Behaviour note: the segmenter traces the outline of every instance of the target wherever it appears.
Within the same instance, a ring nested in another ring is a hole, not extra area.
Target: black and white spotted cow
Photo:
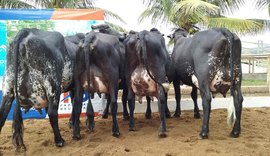
[[[135,94],[140,98],[144,96],[150,96],[158,98],[158,104],[160,116],[161,123],[160,124],[160,130],[159,137],[165,137],[166,135],[165,109],[167,105],[167,101],[166,96],[168,89],[167,76],[170,70],[170,58],[165,45],[165,41],[162,34],[156,32],[152,32],[144,30],[140,32],[135,32],[131,31],[125,40],[126,52],[126,57],[127,79],[129,84],[128,89],[129,87],[128,96],[128,100],[132,100],[130,112],[130,130],[134,130],[135,128],[134,113],[133,115],[135,104]]]
[[[59,147],[64,146],[64,140],[61,136],[58,124],[58,107],[61,93],[63,92],[70,91],[73,78],[73,73],[74,65],[72,60],[76,56],[74,52],[76,46],[65,40],[63,36],[58,32],[45,31],[33,28],[32,29],[26,28],[20,30],[10,44],[7,53],[7,60],[3,84],[3,97],[0,112],[0,131],[4,124],[11,107],[12,100],[16,99],[16,103],[13,120],[13,142],[17,150],[21,149],[25,150],[25,146],[23,140],[23,122],[20,110],[20,107],[25,108],[27,112],[32,106],[38,110],[42,108],[46,108],[54,134],[55,145]]]
[[[92,96],[95,92],[98,93],[104,93],[110,95],[110,99],[108,99],[112,108],[112,117],[113,121],[112,128],[112,136],[118,137],[120,134],[116,117],[118,105],[117,104],[117,99],[121,70],[120,47],[118,38],[112,35],[92,31],[87,33],[82,43],[82,46],[77,54],[76,58],[75,71],[75,91],[74,103],[76,103],[73,108],[74,110],[74,114],[78,115],[81,113],[82,101],[82,95],[84,91],[88,91]],[[88,119],[87,124],[89,130],[92,130],[94,127],[94,113],[92,103],[89,97],[89,102],[87,108],[86,114]]]
[[[203,122],[200,134],[201,139],[208,138],[209,126],[209,120],[211,109],[211,100],[217,93],[221,93],[225,97],[228,90],[230,89],[231,95],[231,102],[228,109],[228,124],[232,126],[231,137],[238,137],[241,129],[240,125],[243,97],[241,91],[242,70],[241,69],[241,42],[239,38],[228,30],[224,28],[215,28],[195,33],[193,37],[186,37],[187,32],[180,28],[175,30],[173,34],[167,37],[174,39],[174,47],[172,55],[172,59],[174,66],[177,79],[182,81],[186,84],[196,87],[200,90],[202,100],[203,112]]]

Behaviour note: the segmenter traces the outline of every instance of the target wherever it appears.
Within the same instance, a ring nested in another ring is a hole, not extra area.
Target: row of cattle
[[[151,118],[150,97],[157,97],[160,117],[159,137],[166,137],[166,119],[170,114],[167,104],[167,95],[169,83],[174,84],[177,105],[174,116],[180,116],[181,112],[180,105],[180,82],[192,86],[192,91],[191,95],[194,102],[194,118],[200,117],[197,101],[197,89],[199,89],[202,100],[203,112],[203,121],[200,138],[208,138],[211,101],[217,92],[224,95],[230,89],[232,99],[228,111],[228,122],[233,128],[231,132],[231,137],[238,137],[240,133],[240,123],[243,97],[241,91],[241,81],[242,77],[241,64],[241,41],[236,35],[224,28],[214,28],[196,33],[193,37],[187,37],[187,32],[180,28],[175,30],[169,37],[174,40],[174,48],[171,57],[166,48],[163,34],[154,28],[149,31],[144,30],[139,32],[130,31],[128,35],[122,35],[112,29],[107,25],[92,26],[93,31],[85,34],[79,33],[75,35],[63,37],[60,33],[26,28],[19,31],[8,47],[6,68],[3,83],[3,97],[0,112],[0,131],[4,125],[13,100],[17,102],[14,110],[13,131],[13,142],[17,150],[25,149],[23,138],[23,122],[19,107],[23,107],[27,110],[33,106],[37,109],[46,108],[54,134],[55,144],[60,147],[64,146],[64,140],[61,136],[58,124],[58,107],[61,93],[69,91],[74,104],[71,119],[74,139],[80,139],[80,118],[83,94],[86,90],[92,95],[96,93],[106,93],[108,102],[104,117],[108,116],[108,109],[110,104],[113,123],[112,128],[112,134],[116,137],[120,135],[116,116],[118,107],[117,102],[118,90],[123,88],[123,98],[122,96],[124,118],[129,118],[129,130],[135,130],[134,110],[135,106],[135,96],[139,96],[139,103],[143,96],[147,96],[148,102],[146,117]],[[92,131],[94,127],[94,112],[90,96],[87,108],[87,128]],[[127,102],[129,109],[129,115],[127,109]]]

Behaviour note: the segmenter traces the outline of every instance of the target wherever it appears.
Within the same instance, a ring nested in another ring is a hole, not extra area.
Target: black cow
[[[166,135],[165,109],[167,101],[166,96],[168,89],[168,83],[166,83],[167,79],[166,75],[168,74],[170,67],[170,58],[165,45],[165,41],[163,37],[160,33],[150,32],[145,30],[140,32],[131,32],[125,40],[126,52],[126,61],[127,65],[126,67],[128,72],[127,77],[129,84],[128,100],[131,100],[130,113],[130,130],[134,130],[135,124],[133,111],[135,106],[135,94],[140,98],[144,96],[155,96],[158,100],[158,104],[161,122],[160,126],[160,130],[159,137],[165,137]]]
[[[121,62],[123,62],[122,67],[125,68],[124,66],[125,64],[125,47],[123,42],[126,37],[126,34],[124,33],[122,34],[118,32],[106,24],[101,24],[97,25],[93,25],[91,26],[92,30],[97,30],[102,33],[113,35],[119,38],[120,44],[121,58]],[[127,98],[128,92],[127,88],[126,75],[126,70],[122,71],[125,73],[121,74],[121,82],[119,86],[119,89],[123,89],[122,99],[123,111],[123,116],[125,120],[129,118],[129,114],[127,108]],[[151,118],[151,113],[152,113],[150,104],[152,99],[148,96],[146,96],[147,103],[147,107],[145,115],[146,118],[149,119]],[[102,118],[107,118],[108,116],[109,105],[109,101],[108,101],[105,109],[104,110]],[[166,116],[170,117],[170,113],[169,112],[168,107],[166,107]],[[150,30],[157,33],[161,33],[156,29],[155,29]],[[141,99],[140,98],[140,103],[142,103]]]
[[[123,113],[123,117],[125,120],[129,118],[129,114],[127,108],[127,97],[128,93],[126,80],[125,73],[126,73],[124,65],[125,65],[125,47],[123,43],[123,41],[126,37],[126,35],[124,34],[120,34],[120,33],[116,31],[108,25],[106,24],[100,24],[98,25],[93,25],[91,26],[92,30],[97,31],[101,33],[112,35],[118,37],[119,41],[120,50],[121,68],[123,69],[120,74],[120,77],[121,81],[119,84],[119,89],[123,89],[122,96]],[[107,104],[105,109],[104,110],[102,118],[108,118],[109,108],[110,101],[108,100],[107,99]]]
[[[81,112],[82,102],[82,95],[84,91],[88,91],[93,96],[94,92],[101,93],[110,94],[110,104],[112,107],[112,113],[113,121],[112,130],[113,136],[119,136],[120,134],[116,117],[117,113],[117,106],[118,82],[120,78],[121,69],[120,54],[120,47],[118,38],[114,36],[102,33],[92,31],[87,33],[83,42],[82,46],[79,51],[76,57],[75,72],[75,91],[74,103],[76,103],[73,108],[74,112],[77,116],[76,120],[78,120]],[[87,116],[88,120],[87,123],[88,129],[92,130],[94,127],[94,113],[92,103],[89,97],[89,102],[87,108]]]
[[[230,89],[232,98],[228,111],[228,124],[233,126],[231,137],[238,137],[240,133],[240,124],[243,96],[242,98],[241,87],[242,74],[241,65],[241,41],[236,35],[224,28],[214,28],[196,33],[193,37],[186,38],[187,32],[180,28],[174,31],[174,33],[169,37],[174,39],[174,46],[172,58],[176,73],[185,84],[188,84],[199,88],[202,100],[203,112],[203,122],[202,129],[200,133],[200,138],[208,138],[209,126],[209,120],[211,108],[211,101],[215,94],[220,93],[226,96],[226,92]]]
[[[12,42],[10,44],[7,54],[7,61],[3,84],[3,97],[0,112],[0,131],[4,124],[11,106],[12,101],[16,98],[16,106],[14,111],[13,130],[13,142],[17,150],[21,148],[25,151],[25,146],[23,142],[23,125],[22,127],[23,122],[19,107],[24,107],[28,111],[32,106],[39,110],[45,107],[49,116],[50,123],[53,129],[55,142],[56,146],[60,147],[64,146],[64,141],[61,136],[58,125],[58,107],[61,93],[70,90],[72,82],[74,64],[71,59],[71,55],[76,56],[72,54],[76,48],[71,45],[66,46],[64,38],[59,32],[54,32],[44,31],[33,28],[31,29],[26,28],[19,31]]]

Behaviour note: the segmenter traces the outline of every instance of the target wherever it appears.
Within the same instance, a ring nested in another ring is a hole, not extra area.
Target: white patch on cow
[[[215,75],[212,81],[210,82],[210,86],[209,86],[211,91],[214,92],[218,91],[217,90],[215,86],[222,85],[226,85],[230,86],[231,83],[229,82],[227,82],[222,79],[223,75],[224,74],[220,71],[218,71]]]
[[[140,66],[136,68],[131,75],[131,86],[134,93],[139,96],[147,96],[145,95],[152,96],[157,96],[157,85],[154,80],[150,77],[147,71],[144,67]]]
[[[88,84],[88,82],[86,81],[84,81],[83,86],[84,90],[87,90]]]
[[[39,96],[33,93],[33,95],[32,93],[29,99],[34,105],[33,106],[34,108],[39,109],[47,107],[48,101],[45,99],[43,99]]]
[[[193,85],[194,84],[198,89],[199,87],[199,85],[197,77],[193,74],[191,77]]]
[[[72,69],[72,65],[70,61],[64,63],[64,67],[62,77],[63,75],[62,79],[62,83],[61,85],[63,90],[65,90],[70,84],[72,80],[72,75],[73,77],[72,72],[73,74]]]
[[[108,88],[106,86],[101,80],[99,77],[95,77],[95,81],[98,85],[98,89],[100,93],[107,93],[108,92]]]
[[[14,76],[13,76],[14,74],[11,75],[11,71],[10,73],[9,69],[6,69],[4,78],[2,86],[2,95],[3,93],[2,97],[3,96],[9,95],[9,97],[13,97],[14,95],[10,93],[11,89],[12,89],[14,84],[13,85]]]
[[[100,77],[95,76],[94,78],[95,80],[93,83],[91,80],[90,85],[90,91],[101,93],[108,93],[109,91],[105,84],[104,83],[100,78]],[[83,86],[84,90],[88,90],[88,82],[86,81],[84,81]]]
[[[234,104],[234,100],[232,96],[231,96],[229,105],[227,109],[227,114],[228,112],[227,117],[227,124],[230,126],[228,127],[233,127],[236,120],[236,114]]]
[[[46,89],[47,95],[54,96],[55,96],[55,92],[54,94],[50,81],[47,79],[45,79],[44,82],[44,86],[46,86]]]

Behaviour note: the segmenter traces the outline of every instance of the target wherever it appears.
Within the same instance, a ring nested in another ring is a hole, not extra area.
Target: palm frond
[[[261,9],[269,6],[270,5],[270,1],[268,0],[257,0],[255,4],[255,7],[259,9]]]
[[[211,2],[211,3],[216,5],[220,7],[222,12],[224,13],[222,14],[231,14],[238,10],[239,10],[239,8],[245,5],[247,1],[245,0],[224,0],[222,1],[218,0],[214,0],[214,3]]]
[[[107,24],[115,30],[119,32],[123,32],[126,33],[129,31],[124,28],[116,24],[106,21],[105,20],[105,24]]]
[[[213,27],[223,27],[227,28],[233,32],[236,32],[240,34],[250,34],[257,33],[262,31],[264,27],[264,25],[262,22],[251,20],[238,19],[232,18],[217,17],[215,18],[209,18],[208,23],[204,23],[203,25],[205,25],[210,28]]]
[[[200,21],[201,22],[205,22],[208,20],[208,16],[220,14],[219,13],[220,8],[218,6],[199,0],[183,0],[176,4],[174,8],[174,12],[178,13],[176,15],[181,18],[179,19],[181,20],[185,19],[187,21],[185,22],[193,21],[196,23]],[[175,16],[174,18],[176,18]]]
[[[118,15],[106,9],[104,9],[95,7],[93,8],[102,9],[103,10],[105,15],[105,19],[109,19],[112,18],[117,20],[125,24],[127,23]]]
[[[210,3],[205,2],[201,0],[183,0],[176,4],[175,8],[176,10],[180,10],[183,14],[184,15],[188,16],[189,15],[199,14],[210,15],[214,15],[219,13],[220,8],[217,6]]]
[[[1,0],[0,5],[1,5],[0,8],[35,8],[35,6],[30,4],[26,2],[24,2],[17,0]]]
[[[159,22],[164,23],[169,22],[164,13],[162,13],[162,11],[160,9],[156,8],[150,8],[152,9],[147,9],[143,11],[140,15],[138,19],[138,22],[141,23],[145,20],[150,18],[151,19],[151,23],[154,24],[155,24]]]

